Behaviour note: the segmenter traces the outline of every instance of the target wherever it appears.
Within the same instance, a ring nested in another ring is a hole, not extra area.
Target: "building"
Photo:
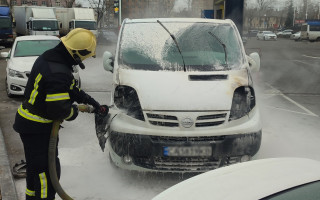
[[[66,7],[68,0],[1,0],[1,5],[21,6],[23,5],[30,6],[40,6],[57,7]]]

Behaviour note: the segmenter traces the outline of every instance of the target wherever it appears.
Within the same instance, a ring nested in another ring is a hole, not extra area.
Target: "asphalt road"
[[[274,108],[288,111],[294,113],[301,113],[306,116],[301,119],[308,119],[307,124],[314,126],[319,121],[320,111],[320,81],[319,77],[320,69],[320,57],[317,58],[320,47],[319,43],[301,42],[296,42],[286,39],[280,39],[277,41],[258,41],[254,38],[251,38],[246,45],[247,52],[259,51],[261,56],[261,69],[259,78],[260,86],[265,98],[276,93],[282,98],[277,100],[268,99],[268,106]],[[18,134],[13,131],[12,126],[16,111],[23,98],[7,98],[5,90],[5,71],[6,63],[4,59],[0,59],[0,124],[4,137],[11,166],[23,159],[24,159],[23,148]],[[94,92],[108,92],[108,89],[104,90],[96,85],[86,85],[83,90]],[[269,157],[269,152],[262,145],[262,151],[258,157]],[[97,54],[101,57],[104,47],[101,46],[97,50]],[[266,137],[265,143],[272,143],[272,137]],[[270,126],[267,121],[264,126]],[[1,51],[8,51],[7,48]],[[308,120],[310,116],[313,120]],[[289,122],[286,126],[291,126]]]
[[[314,113],[319,116],[320,116],[320,59],[320,44],[316,42],[299,41],[297,42],[288,39],[280,38],[276,41],[259,41],[254,38],[251,38],[245,47],[248,53],[254,51],[260,51],[261,57],[261,65],[260,74],[263,81],[267,84],[279,90],[284,94]]]

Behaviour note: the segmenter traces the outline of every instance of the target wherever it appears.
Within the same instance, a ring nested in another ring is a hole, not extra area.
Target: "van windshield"
[[[89,30],[95,30],[97,29],[96,24],[96,22],[94,21],[75,21],[75,28],[83,28]]]
[[[119,52],[119,61],[120,67],[139,70],[157,71],[161,70],[182,71],[184,67],[183,60],[187,71],[207,71],[228,70],[234,68],[238,68],[243,61],[243,54],[241,46],[241,40],[239,40],[236,31],[232,26],[228,24],[172,22],[163,22],[163,24],[168,30],[175,37],[181,51],[180,53],[175,43],[168,33],[160,24],[156,23],[132,23],[126,24],[122,33]],[[227,61],[226,63],[225,51],[222,44],[226,44]],[[221,39],[219,42],[217,38]]]
[[[47,20],[35,20],[31,23],[33,23],[33,30],[38,31],[55,31],[59,30],[58,23],[56,20],[51,20],[53,21]]]
[[[9,18],[0,18],[0,29],[7,29],[12,27],[11,23],[11,19]]]
[[[320,25],[310,25],[310,29],[309,27],[310,31],[320,31]]]

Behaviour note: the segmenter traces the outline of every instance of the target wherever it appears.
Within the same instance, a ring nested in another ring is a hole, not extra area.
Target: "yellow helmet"
[[[65,36],[60,39],[72,57],[77,61],[77,57],[81,59],[81,61],[82,61],[89,57],[94,56],[95,56],[96,46],[96,38],[94,34],[90,31],[86,29],[80,28],[76,28],[71,31]]]

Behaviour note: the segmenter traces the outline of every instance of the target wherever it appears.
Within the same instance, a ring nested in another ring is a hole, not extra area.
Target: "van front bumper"
[[[112,161],[121,168],[130,170],[147,171],[180,172],[202,172],[228,165],[249,160],[257,153],[261,145],[262,131],[259,110],[255,107],[250,113],[242,118],[232,121],[228,121],[228,114],[224,123],[220,125],[209,127],[192,127],[188,128],[178,127],[165,127],[152,125],[146,121],[137,120],[130,117],[123,113],[119,113],[113,117],[110,126],[107,146],[109,150]]]
[[[125,169],[143,171],[183,172],[201,172],[240,162],[249,160],[254,155],[258,152],[261,142],[261,129],[260,131],[252,133],[232,135],[206,137],[178,137],[156,136],[140,135],[114,132],[110,132],[108,144],[112,161],[118,166]],[[169,156],[166,149],[171,147],[177,148],[182,147],[208,147],[211,151],[211,156]]]

